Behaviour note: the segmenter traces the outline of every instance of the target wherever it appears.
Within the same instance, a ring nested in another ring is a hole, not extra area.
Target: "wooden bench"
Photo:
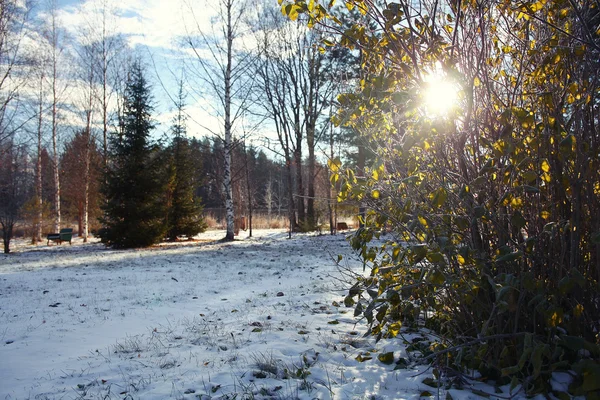
[[[345,222],[337,222],[336,226],[336,230],[339,231],[344,230],[348,230],[349,228],[348,224]]]
[[[47,245],[49,245],[49,242],[52,241],[56,242],[60,244],[64,241],[68,241],[70,245],[71,244],[73,232],[73,228],[62,228],[59,233],[51,233],[47,235]]]

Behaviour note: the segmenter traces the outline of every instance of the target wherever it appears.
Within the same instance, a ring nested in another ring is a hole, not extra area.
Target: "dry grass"
[[[270,218],[266,215],[258,214],[260,215],[253,215],[252,224],[253,229],[280,229],[288,227],[288,222],[287,217],[283,216],[272,215]],[[226,222],[224,218],[220,219],[211,212],[207,212],[204,216],[208,225],[208,229],[226,229]],[[246,216],[246,229],[248,226],[248,221]]]

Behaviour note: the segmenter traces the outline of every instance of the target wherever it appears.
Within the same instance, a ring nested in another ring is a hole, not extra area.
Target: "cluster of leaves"
[[[597,112],[600,92],[600,10],[594,1],[444,1],[397,1],[382,8],[370,0],[342,1],[350,9],[357,6],[363,16],[337,38],[337,45],[361,49],[362,77],[355,92],[340,96],[338,123],[348,123],[370,141],[378,159],[362,177],[332,161],[332,181],[341,185],[339,200],[353,200],[369,206],[363,226],[350,241],[372,271],[369,277],[359,280],[345,299],[346,305],[356,307],[356,315],[365,315],[375,336],[395,337],[403,324],[424,325],[442,335],[428,359],[447,369],[477,369],[484,377],[523,388],[529,394],[551,392],[550,377],[557,370],[570,370],[576,376],[569,389],[571,394],[595,397],[600,389],[599,339],[600,223],[600,132]],[[431,115],[423,103],[428,76],[437,74],[460,88],[457,106],[444,115]],[[309,13],[314,21],[335,28],[336,22],[330,13],[335,1],[324,5],[295,1],[294,12]],[[365,29],[365,21],[376,22],[377,29]]]

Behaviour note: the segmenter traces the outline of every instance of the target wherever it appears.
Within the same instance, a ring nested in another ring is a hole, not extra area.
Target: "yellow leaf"
[[[569,92],[574,95],[576,94],[579,88],[579,86],[577,82],[574,82],[569,85]]]
[[[551,181],[551,177],[549,173],[544,173],[541,175],[541,179],[546,183],[550,183]]]
[[[328,165],[331,171],[335,173],[336,172],[338,172],[341,166],[341,162],[339,158],[338,159],[337,157],[332,160],[328,160]]]
[[[561,58],[562,57],[558,54],[556,54],[553,59],[553,63],[556,64],[558,64],[560,62]]]
[[[421,216],[419,216],[418,219],[422,226],[426,228],[428,227],[428,226],[427,222],[425,218]]]
[[[477,76],[474,78],[474,82],[473,82],[475,87],[479,87],[481,83],[479,78]]]
[[[517,198],[513,198],[510,203],[512,207],[517,208],[519,208],[523,206],[523,200],[519,197],[515,197]]]
[[[466,260],[465,259],[462,255],[458,255],[457,258],[457,262],[458,260],[459,264],[464,265],[466,264]]]
[[[542,163],[541,167],[542,171],[547,173],[548,172],[550,171],[550,166],[547,160],[543,160]]]
[[[379,190],[374,189],[371,193],[372,198],[375,199],[379,199],[380,195],[380,194]]]
[[[542,219],[546,219],[550,218],[551,215],[550,212],[546,211],[542,211],[540,214],[540,216]]]

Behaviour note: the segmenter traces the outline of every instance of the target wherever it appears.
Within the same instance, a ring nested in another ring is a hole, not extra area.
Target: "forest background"
[[[227,227],[227,239],[233,239],[235,215],[249,217],[258,209],[269,225],[290,227],[294,230],[312,230],[326,222],[334,229],[335,200],[329,187],[327,160],[344,152],[354,160],[350,130],[334,127],[330,122],[336,95],[353,80],[347,66],[353,62],[350,52],[330,57],[319,50],[322,35],[284,17],[275,2],[181,2],[165,8],[154,3],[141,7],[102,0],[73,2],[3,0],[1,16],[2,104],[0,124],[2,215],[5,251],[9,251],[9,239],[15,234],[31,236],[33,242],[41,241],[45,234],[76,223],[78,234],[85,239],[99,228],[107,172],[112,163],[111,136],[123,135],[127,85],[134,64],[140,64],[148,84],[151,158],[164,167],[173,167],[173,139],[180,135],[189,147],[183,161],[194,194],[210,217]],[[169,202],[168,181],[174,177],[164,176],[165,202]]]

